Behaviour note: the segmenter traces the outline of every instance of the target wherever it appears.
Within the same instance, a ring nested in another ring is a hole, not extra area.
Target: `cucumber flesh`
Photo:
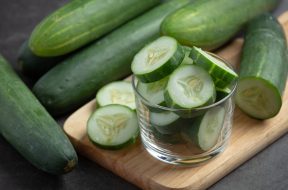
[[[222,106],[218,106],[208,110],[204,115],[199,117],[193,121],[193,124],[189,127],[185,127],[183,131],[182,132],[183,138],[196,144],[200,148],[204,151],[207,151],[217,144],[224,122],[225,114],[225,110]]]
[[[192,58],[196,65],[197,65],[202,67],[209,72],[212,77],[220,79],[228,85],[234,80],[239,77],[238,76],[237,73],[236,73],[224,63],[218,59],[217,59],[211,55],[201,49],[194,46],[191,51],[190,56]]]
[[[209,104],[214,103],[216,96],[215,87],[212,79],[209,74],[205,70],[200,67],[193,65],[182,65],[174,71],[170,77],[164,94],[166,104],[171,107],[180,108],[186,108],[188,109],[195,108]]]
[[[275,116],[279,111],[281,107],[282,103],[281,96],[276,88],[267,81],[263,79],[255,77],[247,77],[245,78],[241,78],[238,84],[236,95],[236,102],[240,109],[247,113],[251,116],[258,119],[266,119]]]
[[[145,83],[154,82],[159,80],[169,75],[180,65],[183,60],[185,55],[182,46],[178,44],[176,40],[170,37],[163,36],[159,38],[145,47],[136,54],[132,62],[131,68],[133,73],[135,74],[140,81]]]
[[[97,109],[91,116],[88,122],[87,131],[89,138],[93,143],[102,148],[107,149],[119,149],[129,144],[134,143],[138,135],[139,131],[136,114],[133,110],[126,106],[113,104],[115,105],[108,105]]]
[[[118,104],[127,106],[134,110],[136,109],[135,100],[135,98],[131,82],[123,81],[116,81],[118,82],[113,82],[106,85],[99,90],[96,96],[96,100],[98,105],[100,106],[104,106],[112,104]]]
[[[169,78],[167,77],[164,78],[158,81],[150,83],[143,83],[139,81],[137,84],[137,88],[139,92],[145,99],[153,104],[159,105],[163,105],[165,103],[164,96],[164,91]]]

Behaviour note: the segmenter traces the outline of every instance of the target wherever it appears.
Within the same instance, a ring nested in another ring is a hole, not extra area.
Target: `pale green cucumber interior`
[[[136,113],[127,107],[120,105],[109,105],[104,107],[98,108],[88,121],[88,126],[87,131],[89,136],[91,140],[98,144],[106,146],[115,146],[120,145],[126,142],[135,137],[138,132],[138,128],[137,119]]]
[[[169,37],[164,36],[159,38],[152,43],[143,48],[140,52],[136,54],[134,58],[131,66],[133,73],[137,75],[149,73],[162,66],[163,65],[172,58],[178,47],[178,45],[176,40],[170,37]]]
[[[105,86],[99,90],[96,96],[97,103],[101,106],[103,106],[113,104],[118,104],[125,105],[131,108],[132,109],[136,109],[135,100],[135,98],[132,85],[130,82],[123,81],[119,81],[117,82],[113,82]]]
[[[219,138],[221,130],[223,126],[225,115],[225,110],[223,107],[219,106],[211,109],[206,112],[201,122],[200,127],[198,134],[198,141],[199,145],[202,150],[206,151],[212,148],[217,142]]]
[[[170,124],[177,120],[179,117],[179,116],[172,112],[169,111],[166,111],[157,113],[151,112],[150,115],[150,121],[152,125],[161,126],[165,126]]]
[[[276,115],[279,111],[281,107],[282,103],[281,96],[276,88],[271,84],[267,81],[259,78],[253,77],[249,77],[239,80],[238,87],[236,93],[236,102],[239,107],[242,110],[252,117],[260,119],[264,119],[272,117]]]

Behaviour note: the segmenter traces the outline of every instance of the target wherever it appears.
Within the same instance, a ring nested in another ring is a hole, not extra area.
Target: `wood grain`
[[[164,189],[204,189],[210,186],[247,160],[277,139],[288,131],[288,119],[287,115],[288,109],[288,88],[286,85],[286,90],[283,99],[283,104],[280,113],[274,118],[264,121],[260,121],[249,118],[238,109],[235,109],[233,130],[228,148],[219,156],[204,165],[198,167],[190,168],[179,167],[162,163],[153,158],[145,151],[140,142],[125,149],[118,151],[107,151],[99,149],[91,144],[88,139],[86,133],[86,123],[90,115],[96,108],[95,101],[91,101],[77,111],[68,118],[64,125],[64,129],[78,152],[83,155],[96,162],[132,183],[144,189],[155,189],[159,190]],[[215,52],[236,66],[239,61],[241,49],[243,43],[243,39],[236,39],[227,46]],[[279,20],[285,29],[286,37],[288,33],[288,12],[280,16]]]

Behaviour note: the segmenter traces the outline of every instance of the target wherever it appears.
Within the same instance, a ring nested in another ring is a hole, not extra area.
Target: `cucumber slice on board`
[[[189,57],[191,52],[191,50],[192,48],[187,46],[183,46],[184,52],[185,52],[185,56],[181,64],[193,64],[193,60]]]
[[[154,41],[145,47],[136,54],[132,62],[131,68],[133,72],[141,82],[148,83],[157,81],[167,76],[173,72],[182,62],[184,58],[185,54],[182,46],[178,44],[176,40],[170,37],[164,36]]]
[[[164,94],[166,104],[170,107],[175,108],[179,108],[190,109],[195,108],[213,103],[216,98],[216,93],[214,84],[212,79],[207,71],[198,66],[192,65],[182,65],[174,71],[170,77]]]
[[[178,125],[177,121],[179,118],[179,116],[172,112],[168,111],[163,111],[165,112],[154,113],[156,112],[150,112],[150,124],[154,126],[160,133],[165,134],[173,134],[179,132],[181,128]]]
[[[113,82],[106,85],[99,90],[96,96],[96,100],[98,105],[100,106],[104,106],[112,104],[119,104],[127,106],[134,110],[136,109],[135,100],[135,98],[131,82],[123,81],[116,81],[118,82]]]
[[[194,120],[191,126],[186,126],[182,127],[181,135],[189,142],[193,142],[195,144],[201,149],[204,151],[207,151],[217,144],[221,131],[223,127],[225,116],[225,110],[222,106],[218,106],[208,110],[204,115],[200,116]]]
[[[102,148],[114,150],[115,149],[119,149],[135,142],[137,137],[139,133],[139,129],[137,121],[137,117],[135,111],[126,106],[114,104],[115,105],[109,105],[102,107],[98,108],[91,116],[88,121],[87,130],[88,136],[91,141],[96,145]]]
[[[218,59],[217,59],[208,53],[199,48],[198,48],[194,46],[191,51],[190,56],[193,60],[195,64],[202,67],[209,72],[212,77],[218,79],[216,78],[223,80],[221,81],[226,82],[226,86],[230,84],[233,80],[237,79],[238,77],[237,73],[236,73],[224,63]]]
[[[139,81],[138,80],[137,87],[138,91],[145,99],[153,104],[159,105],[163,105],[165,104],[164,95],[164,91],[169,78],[170,77],[166,77],[158,81],[150,83],[143,83]]]

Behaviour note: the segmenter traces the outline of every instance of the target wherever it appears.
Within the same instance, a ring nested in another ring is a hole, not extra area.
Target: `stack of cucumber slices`
[[[139,132],[136,113],[135,98],[132,87],[131,82],[123,81],[119,81],[117,82],[113,82],[101,88],[97,93],[96,98],[97,106],[99,106],[93,114],[91,115],[87,125],[87,131],[89,139],[96,145],[101,148],[114,150],[119,149],[135,142],[138,136]]]
[[[183,116],[172,110],[185,110],[189,113],[196,109],[210,105],[224,98],[231,93],[232,84],[239,76],[228,66],[224,62],[213,55],[196,47],[188,47],[182,46],[173,38],[164,36],[159,38],[145,47],[135,56],[131,66],[132,71],[138,80],[137,87],[138,92],[152,105],[164,106],[168,108],[172,111],[156,111],[152,109],[149,117],[151,125],[155,127],[159,133],[166,135],[170,135],[177,132],[183,134],[183,139],[189,139],[205,152],[210,149],[217,143],[223,124],[225,116],[225,108],[222,106],[216,106],[196,116],[192,114]],[[179,126],[175,128],[175,124]]]

